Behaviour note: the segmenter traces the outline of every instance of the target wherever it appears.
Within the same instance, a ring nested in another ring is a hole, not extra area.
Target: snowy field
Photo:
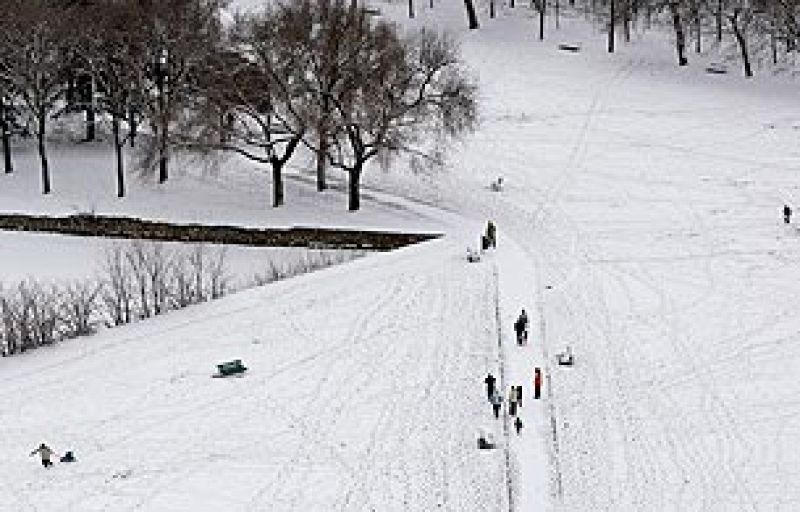
[[[702,64],[719,55],[690,56],[690,67],[677,69],[667,40],[648,34],[608,56],[602,39],[577,20],[565,19],[539,43],[530,10],[503,10],[478,31],[466,32],[462,2],[438,2],[433,13],[420,4],[414,23],[433,22],[454,31],[481,86],[482,123],[478,132],[456,148],[446,171],[426,176],[372,169],[363,176],[372,190],[360,214],[344,212],[344,197],[334,189],[320,198],[305,184],[305,171],[296,168],[285,210],[267,207],[267,179],[236,167],[233,180],[188,170],[162,191],[142,185],[122,202],[114,200],[110,165],[108,193],[60,190],[54,154],[54,197],[36,197],[35,167],[20,162],[17,176],[0,178],[3,209],[67,213],[84,210],[256,225],[315,223],[444,230],[446,238],[256,289],[131,326],[0,361],[0,456],[0,511],[372,510],[393,511],[798,510],[800,505],[796,476],[800,471],[800,319],[795,311],[800,300],[800,233],[779,219],[783,203],[800,206],[797,86],[760,73],[753,80],[704,74]],[[506,420],[493,419],[482,382],[490,370],[508,384],[524,384],[523,433],[517,437]],[[499,225],[498,250],[478,264],[466,264],[463,255],[489,217]],[[58,450],[74,449],[80,462],[44,471],[27,453],[43,440]],[[510,340],[511,323],[522,306],[534,317],[531,344],[517,348]],[[242,379],[210,379],[216,361],[239,357],[250,369]],[[477,451],[474,433],[487,425],[501,440],[500,450]],[[545,368],[546,400],[531,401],[532,367]],[[575,367],[557,367],[553,355],[569,345],[575,353]],[[580,54],[558,52],[559,42],[583,42]],[[508,184],[502,193],[489,192],[486,185],[500,174]],[[382,8],[386,16],[402,16],[405,4]]]

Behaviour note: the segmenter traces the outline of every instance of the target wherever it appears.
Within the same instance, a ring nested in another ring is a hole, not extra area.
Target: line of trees
[[[222,297],[235,289],[224,248],[211,248],[203,244],[176,248],[160,242],[131,241],[114,245],[105,251],[99,277],[57,284],[27,279],[10,286],[0,284],[0,354],[8,356],[61,341],[91,334],[101,327],[111,328]],[[261,285],[345,262],[363,256],[361,251],[311,251],[280,262],[267,260],[263,269],[257,270],[239,286],[243,288]]]
[[[125,196],[124,150],[126,143],[137,146],[142,167],[162,183],[169,179],[169,161],[176,150],[200,153],[232,152],[264,165],[272,175],[272,205],[284,204],[283,168],[303,148],[316,156],[317,189],[326,190],[328,168],[344,170],[349,181],[348,208],[358,210],[360,181],[367,163],[377,156],[428,152],[425,142],[433,136],[455,138],[473,129],[476,119],[476,87],[462,67],[458,46],[448,37],[428,29],[409,35],[350,0],[294,0],[269,4],[262,11],[237,16],[231,24],[221,22],[226,0],[94,0],[88,8],[84,2],[46,0],[4,0],[4,16],[0,18],[0,132],[6,173],[13,172],[10,138],[14,136],[13,124],[24,124],[37,139],[41,165],[42,193],[50,193],[50,167],[47,155],[48,122],[75,108],[76,83],[87,122],[87,140],[93,137],[97,115],[111,120],[118,196]]]
[[[783,60],[795,63],[800,35],[800,3],[796,0],[567,0],[566,6],[559,0],[531,0],[528,5],[538,12],[538,39],[544,39],[546,18],[553,17],[557,28],[561,14],[566,9],[586,16],[606,31],[608,51],[614,53],[619,32],[628,42],[633,28],[649,29],[655,26],[665,26],[674,32],[676,62],[680,67],[689,64],[688,52],[693,43],[696,53],[702,53],[704,45],[722,45],[727,40],[735,44],[745,77],[753,76],[753,60],[762,59],[777,64]],[[469,27],[475,29],[480,27],[473,0],[464,0]],[[490,17],[494,17],[497,5],[503,4],[510,8],[515,8],[515,0],[486,0]]]

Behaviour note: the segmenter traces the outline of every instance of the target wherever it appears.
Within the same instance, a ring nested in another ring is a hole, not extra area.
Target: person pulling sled
[[[51,458],[54,454],[54,451],[44,443],[41,443],[39,447],[34,450],[30,453],[30,456],[35,456],[33,455],[39,454],[41,458],[41,463],[43,467],[48,468],[52,466]]]

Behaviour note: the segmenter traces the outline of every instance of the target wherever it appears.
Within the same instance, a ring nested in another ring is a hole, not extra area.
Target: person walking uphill
[[[484,380],[487,386],[487,398],[491,401],[493,396],[495,393],[495,385],[496,379],[490,372]]]
[[[783,210],[784,222],[785,224],[789,224],[790,222],[792,211],[791,207],[787,206],[789,205],[784,205]]]
[[[486,237],[488,241],[489,246],[496,249],[496,226],[490,219],[487,223],[486,233]]]
[[[516,335],[518,345],[522,345],[527,342],[528,318],[526,313],[523,308],[521,312],[514,324],[514,328]]]
[[[43,467],[48,468],[52,465],[51,458],[54,454],[54,451],[50,448],[43,442],[39,447],[31,452],[29,456],[33,456],[38,453],[41,458],[41,462]]]

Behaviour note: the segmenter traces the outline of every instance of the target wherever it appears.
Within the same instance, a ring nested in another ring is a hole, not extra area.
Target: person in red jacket
[[[534,385],[534,398],[539,399],[541,395],[542,376],[540,368],[535,368]]]

